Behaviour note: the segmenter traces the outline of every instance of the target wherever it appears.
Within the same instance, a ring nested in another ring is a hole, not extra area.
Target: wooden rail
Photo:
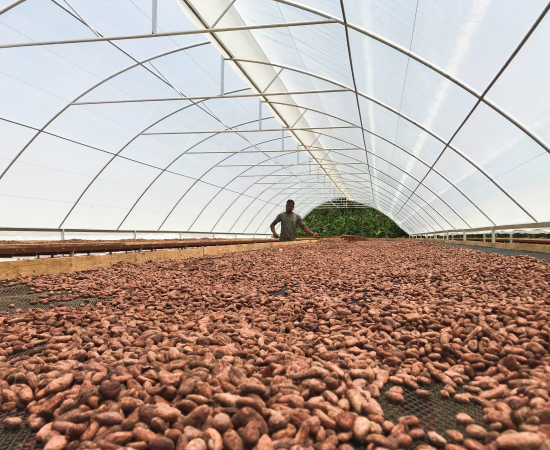
[[[135,253],[117,253],[110,255],[99,255],[57,258],[32,259],[0,262],[0,280],[4,280],[30,276],[60,273],[69,273],[87,270],[92,270],[113,265],[120,262],[125,262],[138,264],[150,261],[162,261],[193,258],[198,258],[228,253],[274,248],[281,248],[291,245],[300,245],[314,243],[318,241],[304,239],[299,241],[279,242],[242,243],[228,245],[204,246],[182,250],[167,250],[155,252]]]
[[[73,242],[50,242],[42,243],[38,242],[6,244],[0,244],[0,257],[9,258],[16,256],[61,255],[69,255],[73,256],[79,253],[83,253],[87,254],[94,253],[120,252],[137,251],[151,251],[159,249],[179,249],[205,247],[224,245],[263,243],[275,242],[274,239],[188,239],[184,240],[126,241],[117,241],[99,242],[95,241],[71,243]]]

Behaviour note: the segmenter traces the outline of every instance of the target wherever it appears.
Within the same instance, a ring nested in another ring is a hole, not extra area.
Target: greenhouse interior
[[[544,0],[57,0],[0,0],[0,450],[550,450],[550,3]]]

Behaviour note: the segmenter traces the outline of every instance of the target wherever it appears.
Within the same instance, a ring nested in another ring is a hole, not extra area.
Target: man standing
[[[278,215],[271,225],[271,229],[274,237],[279,239],[280,242],[291,241],[296,241],[296,226],[300,226],[302,230],[313,237],[319,237],[319,234],[312,232],[305,224],[301,216],[293,212],[294,206],[294,200],[288,200],[286,204],[286,211]],[[279,237],[275,230],[275,225],[281,221],[281,232]]]

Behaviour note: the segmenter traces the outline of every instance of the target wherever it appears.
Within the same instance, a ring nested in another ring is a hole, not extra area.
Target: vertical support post
[[[63,228],[61,231],[61,240],[65,240],[65,231]]]
[[[467,232],[463,231],[463,241],[464,241],[468,240],[466,238],[466,233]]]
[[[510,233],[509,238],[509,242],[512,243],[513,243],[513,233]]]
[[[152,34],[156,34],[157,32],[157,14],[158,4],[158,0],[152,0]]]
[[[132,232],[134,233],[134,239],[137,239],[137,231]]]
[[[181,241],[182,237],[182,232],[179,232],[179,238]]]
[[[496,242],[496,230],[494,229],[492,229],[491,236],[491,242],[494,243]]]
[[[262,128],[262,102],[260,98],[259,100],[259,130],[263,129]]]
[[[486,235],[487,234],[483,233],[483,242],[486,242]]]
[[[223,55],[221,55],[221,77],[220,82],[221,90],[221,94],[223,97],[225,89],[224,88],[225,63]]]
[[[445,239],[446,240],[448,241],[449,239],[449,234],[450,233],[446,232]]]

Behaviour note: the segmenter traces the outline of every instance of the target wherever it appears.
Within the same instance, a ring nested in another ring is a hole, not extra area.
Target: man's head
[[[286,203],[286,212],[291,214],[294,208],[294,204],[295,205],[293,200],[289,199]]]

